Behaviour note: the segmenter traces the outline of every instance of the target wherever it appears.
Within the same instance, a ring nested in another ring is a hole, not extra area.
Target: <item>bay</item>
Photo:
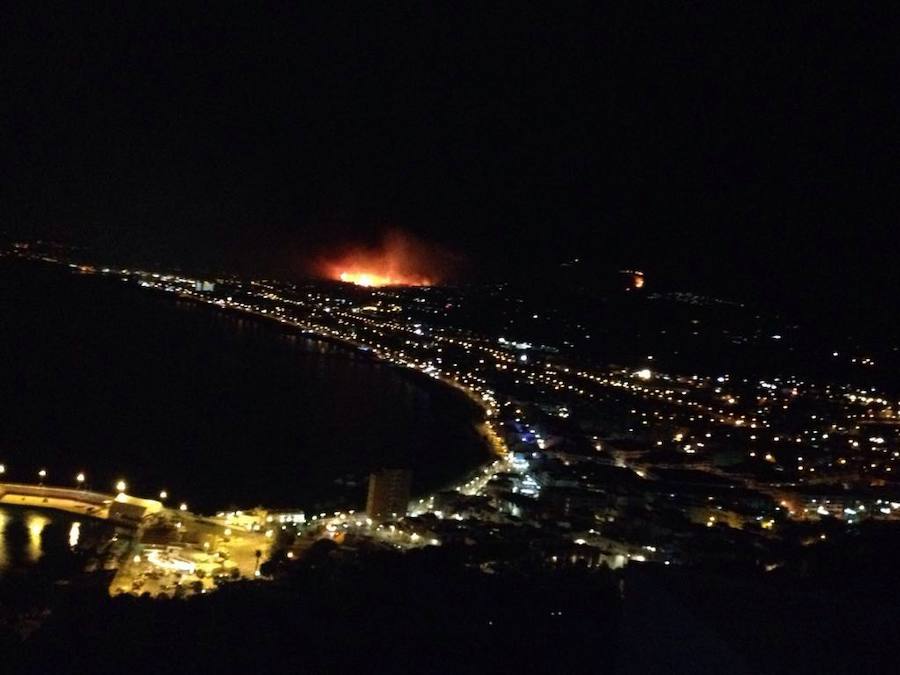
[[[165,489],[171,500],[202,512],[261,504],[272,507],[319,509],[363,507],[367,473],[381,467],[409,467],[414,473],[414,491],[420,494],[443,485],[471,469],[487,456],[474,426],[481,411],[458,392],[425,378],[373,360],[368,354],[318,340],[254,318],[245,318],[102,276],[73,274],[63,267],[0,260],[0,460],[7,468],[6,479],[37,483],[39,469],[47,470],[47,484],[74,485],[77,472],[84,471],[89,488],[111,492],[117,479],[126,479],[129,493],[152,498]]]

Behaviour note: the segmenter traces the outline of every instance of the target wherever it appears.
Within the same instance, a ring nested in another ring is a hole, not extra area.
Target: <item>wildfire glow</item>
[[[629,276],[629,284],[626,290],[637,289],[641,289],[645,284],[645,277],[643,272],[638,270],[620,270],[620,273]]]
[[[387,276],[382,276],[377,274],[362,272],[345,272],[340,273],[339,278],[341,281],[354,284],[365,287],[376,287],[392,285],[430,285],[427,280],[423,280],[419,283],[406,281]]]
[[[377,246],[372,247],[358,246],[349,248],[337,255],[319,262],[318,267],[321,273],[329,278],[366,287],[378,287],[395,285],[410,286],[430,286],[437,282],[440,275],[439,270],[446,261],[436,250],[408,236],[393,231]]]

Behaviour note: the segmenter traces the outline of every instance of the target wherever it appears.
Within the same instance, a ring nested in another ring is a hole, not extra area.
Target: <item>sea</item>
[[[0,459],[8,481],[38,482],[41,469],[46,484],[75,486],[77,473],[84,472],[87,488],[113,493],[116,481],[125,480],[128,494],[156,498],[165,489],[169,502],[203,513],[256,506],[313,511],[363,507],[368,473],[382,467],[403,467],[413,471],[413,492],[419,495],[444,486],[465,475],[488,457],[486,448],[474,425],[483,417],[478,407],[456,390],[343,345],[312,339],[290,328],[231,313],[103,275],[73,273],[66,267],[0,258]]]

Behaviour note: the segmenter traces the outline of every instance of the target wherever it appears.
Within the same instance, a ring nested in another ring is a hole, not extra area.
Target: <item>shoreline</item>
[[[243,320],[251,319],[255,325],[268,331],[281,327],[266,338],[308,339],[310,346],[302,349],[317,359],[321,356],[387,367],[414,391],[421,397],[422,410],[445,411],[444,427],[456,439],[450,441],[440,463],[429,463],[416,469],[416,457],[422,456],[422,451],[414,448],[408,464],[402,461],[389,461],[384,467],[405,466],[415,471],[411,504],[446,489],[461,485],[503,455],[505,449],[491,427],[491,409],[480,393],[436,373],[430,373],[380,353],[377,347],[318,330],[312,325],[238,307],[227,306],[224,302],[158,287],[137,285],[134,278],[122,279],[118,274],[104,275],[91,276],[120,288],[129,296],[138,297],[133,291],[155,291],[141,296],[159,298],[160,304],[177,309],[178,301],[187,301],[194,307],[206,306],[214,308],[220,316]],[[369,471],[378,468],[371,464],[357,469],[347,487],[326,475],[312,490],[302,489],[296,500],[277,497],[271,501],[263,495],[255,500],[251,491],[241,498],[239,489],[232,498],[226,493],[220,499],[196,498],[207,503],[198,512],[215,513],[223,508],[232,508],[242,505],[247,508],[260,504],[279,509],[298,508],[309,511],[322,508],[355,508],[364,503]],[[7,258],[10,263],[25,263],[25,269],[35,266],[71,278],[73,271],[63,263],[31,259]],[[330,349],[323,354],[315,347],[316,343]],[[447,468],[433,471],[434,466]]]
[[[491,424],[492,409],[487,405],[482,397],[458,382],[439,376],[426,374],[417,368],[391,362],[378,353],[377,349],[366,344],[316,331],[314,329],[291,323],[268,314],[224,306],[215,301],[178,293],[176,299],[188,301],[198,306],[211,307],[226,315],[258,320],[261,325],[287,328],[285,335],[297,335],[345,350],[349,354],[397,371],[423,389],[437,385],[436,391],[446,394],[457,394],[481,413],[478,419],[474,415],[468,420],[469,430],[475,433],[483,456],[476,465],[468,469],[456,478],[435,489],[423,491],[421,495],[413,490],[411,503],[425,501],[438,492],[455,489],[466,484],[467,479],[478,476],[486,466],[503,459],[508,455],[508,448]],[[171,292],[159,289],[149,289],[168,296]]]

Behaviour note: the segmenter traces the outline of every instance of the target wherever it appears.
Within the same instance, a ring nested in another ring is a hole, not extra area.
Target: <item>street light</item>
[[[162,490],[159,494],[160,501],[161,500],[163,500],[167,499],[168,495],[166,490]]]
[[[4,464],[0,464],[0,475],[5,474],[6,470],[6,468]]]
[[[85,480],[85,475],[83,472],[79,472],[76,477],[76,480],[80,487],[83,487]]]
[[[38,473],[39,479],[39,485],[43,486],[43,481],[47,474],[46,470],[42,468],[43,469],[40,469]]]
[[[187,511],[188,507],[189,506],[185,503],[182,503],[179,508],[180,508],[181,511]]]
[[[116,483],[116,490],[121,493],[124,493],[127,487],[127,485],[125,481],[121,479]]]

